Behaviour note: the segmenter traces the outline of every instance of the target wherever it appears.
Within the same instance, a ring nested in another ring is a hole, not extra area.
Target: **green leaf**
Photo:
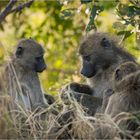
[[[125,31],[125,38],[127,38],[133,34],[131,31]]]
[[[88,32],[94,29],[95,31],[97,29],[95,23],[91,21],[90,21],[87,26],[86,28],[86,32]]]
[[[128,9],[128,5],[125,5],[120,3],[117,7],[117,11],[119,14],[123,16],[127,15]]]
[[[129,6],[125,4],[126,5],[122,4],[119,4],[117,8],[117,12],[122,16],[134,17],[136,15],[140,14],[140,8],[139,8],[135,6]]]
[[[63,19],[67,19],[74,15],[76,10],[76,8],[69,8],[71,9],[66,9],[62,11],[61,10],[60,17]]]
[[[97,15],[101,12],[103,11],[103,7],[101,6],[93,5],[91,12],[90,19],[95,19],[96,15]]]
[[[123,40],[123,41],[133,34],[131,31],[121,31],[116,34],[118,35],[124,35]]]
[[[117,22],[113,23],[113,28],[119,30],[123,30],[127,27],[125,25],[120,22]]]
[[[90,20],[86,28],[87,33],[88,32],[93,29],[96,30],[97,29],[95,23],[95,19],[98,14],[102,11],[103,11],[103,7],[95,5],[93,5],[90,16]]]

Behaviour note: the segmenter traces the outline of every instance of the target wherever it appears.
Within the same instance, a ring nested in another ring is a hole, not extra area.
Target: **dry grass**
[[[68,91],[68,100],[68,104],[66,104],[60,99],[46,109],[42,108],[38,108],[33,111],[29,110],[25,110],[20,103],[14,100],[8,92],[6,84],[3,79],[3,85],[2,89],[0,93],[0,139],[15,139],[19,138],[22,139],[53,139],[87,139],[91,140],[98,139],[113,139],[117,140],[123,138],[139,138],[140,136],[139,123],[140,125],[139,116],[140,112],[131,114],[129,113],[122,113],[113,118],[104,114],[96,114],[96,116],[90,116],[86,113],[86,109],[71,96],[69,94],[73,91]],[[16,82],[12,82],[16,84],[16,86],[10,84],[10,91],[14,91],[22,97],[22,93],[20,83],[17,78],[16,74],[12,66],[10,65],[11,72],[8,74],[13,74],[9,75],[9,82],[14,81],[13,76],[14,74],[16,78]],[[134,125],[138,124],[138,129],[132,132],[132,131],[125,129],[128,127],[126,122],[134,119],[135,123]],[[18,89],[17,87],[18,84]],[[15,88],[17,89],[12,89]]]
[[[13,139],[17,138],[24,139],[59,139],[88,139],[92,140],[97,139],[120,139],[120,137],[126,138],[128,137],[130,138],[139,137],[140,130],[135,132],[137,133],[133,134],[131,132],[126,130],[122,127],[121,129],[121,127],[124,122],[130,118],[130,113],[129,115],[126,113],[122,113],[114,118],[113,119],[106,115],[102,114],[98,114],[94,117],[87,115],[83,109],[80,104],[79,104],[75,101],[72,100],[72,104],[67,106],[61,102],[60,101],[56,103],[55,103],[48,108],[46,109],[40,109],[42,108],[37,109],[33,112],[22,109],[14,110],[9,110],[7,107],[6,102],[2,103],[0,109],[0,131],[1,133],[0,138],[5,139],[13,138]],[[3,100],[9,100],[9,98],[5,97],[6,99]],[[0,98],[2,101],[3,99],[4,98]],[[139,120],[136,121],[139,123]]]

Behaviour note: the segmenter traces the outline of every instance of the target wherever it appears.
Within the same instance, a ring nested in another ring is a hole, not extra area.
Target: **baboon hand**
[[[69,104],[71,99],[76,99],[78,102],[80,99],[80,97],[86,94],[88,95],[92,95],[92,89],[87,85],[85,85],[73,82],[73,83],[68,84],[62,88],[61,92],[60,93],[60,97],[62,101],[66,104]]]
[[[37,103],[33,105],[33,110],[38,110],[48,108],[48,104],[43,103],[45,104],[39,103]]]
[[[79,104],[83,106],[83,110],[84,108],[86,112],[91,115],[94,115],[98,107],[101,106],[102,102],[102,99],[97,97],[92,96],[91,94],[86,94],[88,93],[83,92],[83,90],[79,90],[83,88],[82,86],[83,86],[83,85],[76,83],[71,83],[67,85],[61,90],[61,92],[60,97],[63,102],[65,105],[69,105],[75,103],[75,101],[79,103]],[[91,88],[89,87],[85,85],[84,85],[85,88],[83,89],[86,91],[85,89],[87,88],[87,89]]]

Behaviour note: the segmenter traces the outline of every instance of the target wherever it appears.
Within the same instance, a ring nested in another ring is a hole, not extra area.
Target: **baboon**
[[[115,122],[118,123],[118,126],[124,129],[129,131],[126,131],[130,133],[122,134],[120,135],[124,138],[130,138],[130,136],[133,136],[139,139],[140,138],[139,134],[135,133],[138,131],[139,127],[139,120],[140,102],[140,71],[139,66],[134,63],[130,62],[128,62],[119,66],[115,71],[113,75],[114,90],[114,94],[110,96],[109,101],[106,108],[105,113],[105,114],[109,114],[110,116],[114,118]]]
[[[117,67],[113,74],[112,79],[113,84],[113,88],[117,89],[115,88],[117,88],[117,84],[125,77],[128,75],[137,71],[140,70],[140,66],[138,64],[131,62],[128,61],[128,62],[123,63]]]
[[[39,107],[45,107],[48,105],[46,101],[43,93],[41,87],[38,75],[38,71],[39,73],[45,70],[46,69],[46,65],[43,57],[44,53],[44,50],[41,45],[34,40],[32,39],[24,39],[18,42],[15,52],[6,66],[1,80],[5,81],[1,82],[3,90],[1,91],[8,93],[16,105],[16,107],[19,105],[28,110],[33,110]]]
[[[140,105],[140,101],[139,103],[140,97],[140,70],[139,66],[134,63],[130,62],[128,62],[119,66],[115,71],[113,75],[113,80],[114,92],[115,92],[114,94],[110,96],[108,104],[105,111],[106,114],[110,114],[112,118],[113,117],[122,112],[132,112],[139,111]]]
[[[102,33],[98,32],[85,37],[81,44],[79,49],[79,53],[81,57],[82,61],[82,65],[80,73],[85,77],[87,81],[87,85],[83,85],[76,83],[72,83],[69,85],[67,86],[71,87],[71,90],[81,93],[89,94],[95,96],[93,97],[103,98],[103,95],[104,91],[108,89],[112,89],[112,75],[117,66],[124,62],[131,61],[135,63],[133,56],[132,56],[120,47],[118,43],[115,39],[110,37],[105,33]]]
[[[106,89],[103,93],[103,98],[102,107],[100,109],[100,113],[104,113],[105,110],[107,106],[109,99],[112,94],[114,94],[114,90],[112,89]]]
[[[138,70],[139,70],[140,67],[135,63],[131,62],[128,61],[128,62],[123,63],[119,66],[118,66],[113,74],[112,79],[113,77],[112,81],[112,85],[113,83],[112,89],[108,89],[104,91],[103,96],[102,111],[103,112],[105,111],[108,101],[110,97],[114,92],[114,87],[116,90],[117,86],[117,85],[123,78],[131,73],[136,72]]]
[[[73,103],[75,101],[76,101],[80,104],[78,105],[83,105],[81,106],[85,108],[83,108],[86,113],[92,116],[94,116],[95,112],[96,114],[96,109],[98,109],[102,104],[102,100],[101,98],[90,96],[92,95],[92,91],[91,88],[88,87],[88,86],[80,84],[82,85],[80,86],[76,83],[72,83],[71,85],[70,83],[70,87],[66,85],[66,89],[65,86],[61,91],[60,97],[63,102],[65,105],[69,105]],[[74,88],[76,88],[71,86],[75,85],[74,86],[77,84],[78,87],[76,87],[78,91],[80,91],[82,88],[84,92],[82,94],[78,92],[76,92],[70,89]],[[91,95],[87,94],[84,93],[87,92],[87,90],[89,94],[91,91]]]

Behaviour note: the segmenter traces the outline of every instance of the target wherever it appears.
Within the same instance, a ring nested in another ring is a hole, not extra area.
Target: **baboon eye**
[[[104,37],[101,42],[101,46],[103,46],[105,48],[109,48],[111,45],[109,41],[110,40],[108,40]]]
[[[19,46],[16,51],[16,56],[18,57],[22,55],[23,53],[23,48]]]
[[[90,59],[91,59],[89,55],[87,56],[83,56],[83,59],[86,61],[90,61]]]

